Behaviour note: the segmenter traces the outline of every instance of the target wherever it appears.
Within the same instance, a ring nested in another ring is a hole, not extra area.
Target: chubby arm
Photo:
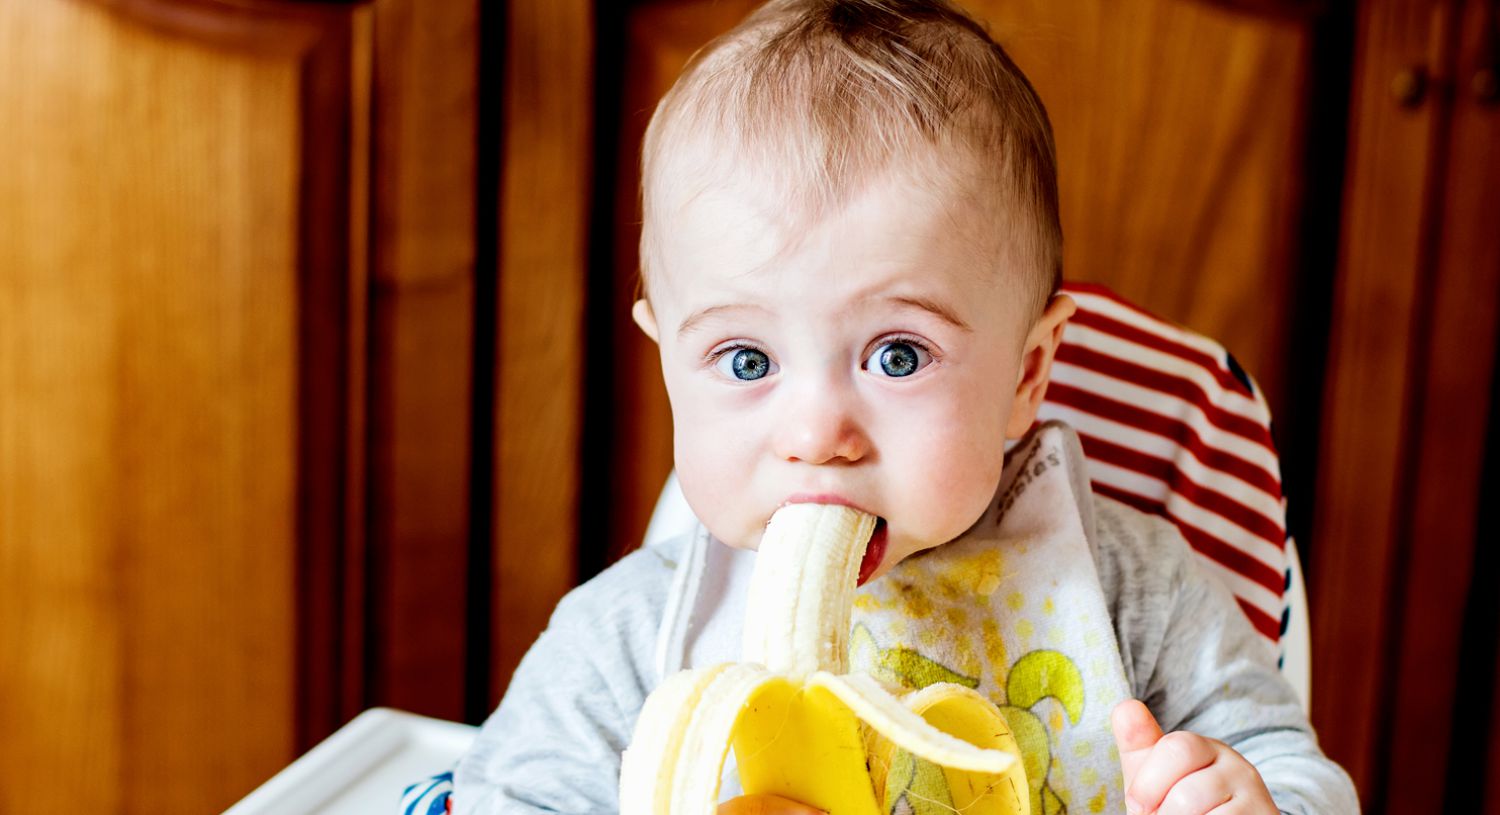
[[[497,815],[515,813],[613,813],[617,811],[620,755],[627,745],[644,699],[656,682],[652,656],[663,602],[674,563],[656,550],[643,550],[633,554],[561,601],[547,628],[521,661],[503,700],[455,771],[455,815]]]
[[[1162,755],[1187,755],[1178,764],[1217,764],[1249,798],[1260,780],[1278,812],[1356,814],[1360,808],[1349,776],[1321,752],[1301,704],[1277,667],[1275,649],[1250,626],[1228,589],[1205,572],[1174,526],[1155,519],[1145,523],[1117,505],[1099,513],[1099,528],[1128,542],[1109,557],[1100,558],[1101,578],[1115,585],[1114,608],[1117,632],[1135,693],[1170,738]],[[1146,726],[1129,716],[1116,727],[1139,734]],[[1143,771],[1150,778],[1177,780],[1178,772]],[[1244,779],[1239,758],[1252,767],[1259,779]],[[1121,744],[1122,754],[1134,751],[1140,744]],[[1227,746],[1233,755],[1223,755],[1217,745]],[[1172,784],[1158,782],[1155,787],[1170,788]],[[1163,806],[1163,813],[1180,811]]]
[[[553,627],[539,638],[520,665],[498,710],[491,716],[455,774],[455,805],[458,815],[497,815],[501,813],[600,813],[616,811],[619,757],[630,735],[616,692],[579,645],[579,632]]]

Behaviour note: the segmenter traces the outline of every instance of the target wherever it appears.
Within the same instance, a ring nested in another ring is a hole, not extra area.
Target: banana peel
[[[885,815],[903,794],[909,801],[978,815],[1030,815],[1026,776],[1018,745],[1000,711],[980,694],[962,685],[939,683],[914,692],[890,687],[867,675],[847,673],[848,634],[860,561],[875,524],[873,516],[847,507],[800,504],[778,510],[763,537],[747,604],[743,661],[676,673],[648,697],[622,761],[620,802],[622,815],[714,815],[727,751],[733,748],[745,794],[775,794],[811,805],[834,815]],[[940,789],[945,801],[918,800],[928,788]],[[936,783],[912,784],[918,774]]]
[[[871,777],[876,789],[885,789],[885,800],[893,803],[904,789],[915,812],[927,810],[990,813],[994,815],[1029,815],[1030,805],[1025,764],[1019,760],[998,775],[927,764],[888,741],[879,738],[870,740],[868,750],[871,760]],[[1018,757],[1022,755],[1017,741],[1001,711],[980,694],[964,685],[940,683],[903,695],[903,704],[936,728],[978,747],[1000,751]],[[942,784],[920,784],[917,777],[924,769],[929,773],[940,773]],[[897,781],[890,776],[891,769],[901,767],[903,763],[910,768],[911,778]]]

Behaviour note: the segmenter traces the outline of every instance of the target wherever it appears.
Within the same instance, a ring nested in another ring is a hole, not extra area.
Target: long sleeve
[[[1322,753],[1298,698],[1277,667],[1275,649],[1250,626],[1226,587],[1206,574],[1174,526],[1102,499],[1096,502],[1099,539],[1114,542],[1097,553],[1101,578],[1112,597],[1117,636],[1135,695],[1147,704],[1165,731],[1186,730],[1221,740],[1236,750],[1257,768],[1281,811],[1298,815],[1358,813],[1359,804],[1349,775]]]
[[[655,640],[674,566],[669,545],[636,552],[566,597],[557,608],[548,627],[521,662],[500,705],[486,723],[455,773],[454,807],[456,815],[498,815],[502,813],[616,813],[620,759],[647,693],[657,682],[653,660]]]

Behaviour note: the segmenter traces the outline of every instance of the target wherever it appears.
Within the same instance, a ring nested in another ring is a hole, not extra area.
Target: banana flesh
[[[820,670],[842,675],[846,670],[850,621],[861,559],[876,524],[874,516],[845,507],[795,503],[779,510],[771,519],[761,541],[749,590],[741,661],[761,664],[773,672],[801,678]]]
[[[621,815],[713,815],[717,809],[720,781],[728,751],[734,749],[744,792],[778,794],[838,815],[877,815],[888,812],[903,789],[891,787],[893,767],[908,768],[918,759],[940,768],[955,806],[970,815],[1030,815],[1025,776],[1016,743],[997,708],[977,693],[963,686],[940,684],[912,693],[890,688],[865,674],[847,674],[848,635],[860,562],[875,525],[874,517],[848,507],[798,504],[778,510],[763,536],[747,603],[742,662],[676,673],[648,697],[622,761],[620,797]]]

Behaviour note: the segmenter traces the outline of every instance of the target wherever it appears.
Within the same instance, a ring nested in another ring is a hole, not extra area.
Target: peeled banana
[[[733,747],[744,792],[781,795],[838,815],[884,815],[902,794],[911,798],[927,787],[911,783],[920,769],[947,791],[942,805],[973,815],[1030,815],[1028,790],[1018,747],[998,709],[973,689],[937,683],[914,693],[888,687],[866,674],[847,674],[848,635],[860,561],[876,522],[871,515],[846,507],[795,503],[775,513],[762,539],[747,602],[742,662],[676,673],[648,697],[622,761],[620,796],[621,815],[714,815],[725,758]]]

